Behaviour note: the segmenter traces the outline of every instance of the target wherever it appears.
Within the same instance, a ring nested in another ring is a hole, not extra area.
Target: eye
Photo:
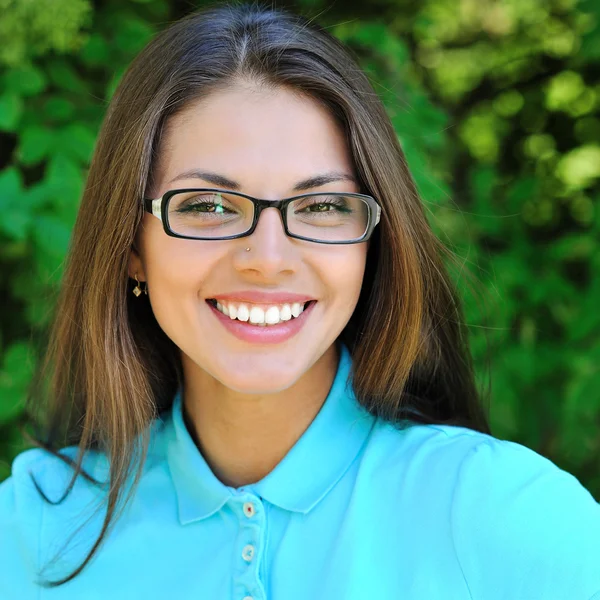
[[[203,199],[198,201],[193,201],[186,204],[186,206],[182,206],[178,208],[178,212],[202,212],[220,214],[228,211],[227,207],[217,203],[208,201]]]
[[[307,208],[309,209],[313,212],[327,212],[331,208],[336,206],[332,203],[324,202],[317,202],[319,203],[314,203],[308,206]],[[312,211],[313,208],[316,209]]]
[[[221,214],[233,212],[229,206],[227,206],[227,201],[219,194],[196,194],[192,196],[183,195],[172,198],[170,211],[180,213],[202,213]]]
[[[352,212],[345,197],[341,196],[319,196],[300,200],[296,206],[295,204],[295,213],[305,212],[312,213],[343,212]]]

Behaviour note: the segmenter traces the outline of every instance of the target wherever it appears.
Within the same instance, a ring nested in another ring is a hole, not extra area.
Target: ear
[[[139,281],[146,281],[146,278],[144,266],[142,258],[136,248],[135,244],[131,247],[128,264],[128,274],[131,279],[135,278],[136,274]]]

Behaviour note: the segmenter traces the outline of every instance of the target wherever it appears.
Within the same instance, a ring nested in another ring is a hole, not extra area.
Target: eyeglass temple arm
[[[161,210],[162,202],[163,198],[161,197],[156,199],[150,199],[148,198],[144,200],[144,205],[145,211],[149,212],[156,217],[162,222],[162,215]]]

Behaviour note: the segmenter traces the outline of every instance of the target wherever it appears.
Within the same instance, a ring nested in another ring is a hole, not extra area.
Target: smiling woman
[[[494,438],[476,390],[460,304],[442,259],[451,257],[431,231],[392,125],[368,80],[345,48],[315,23],[289,13],[253,5],[222,5],[187,17],[157,36],[131,65],[112,100],[100,134],[76,225],[46,364],[52,378],[48,393],[42,385],[30,399],[32,414],[38,414],[36,447],[16,457],[10,478],[0,486],[0,598],[83,598],[276,599],[587,599],[600,589],[600,507],[576,479],[527,447]]]

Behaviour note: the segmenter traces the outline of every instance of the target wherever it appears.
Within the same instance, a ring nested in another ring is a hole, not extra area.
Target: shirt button
[[[243,511],[245,515],[249,518],[253,517],[255,513],[255,509],[253,503],[249,502],[245,502],[243,506]]]
[[[242,557],[245,561],[250,562],[252,559],[254,555],[254,550],[255,550],[254,546],[249,544],[244,547],[242,553]]]

